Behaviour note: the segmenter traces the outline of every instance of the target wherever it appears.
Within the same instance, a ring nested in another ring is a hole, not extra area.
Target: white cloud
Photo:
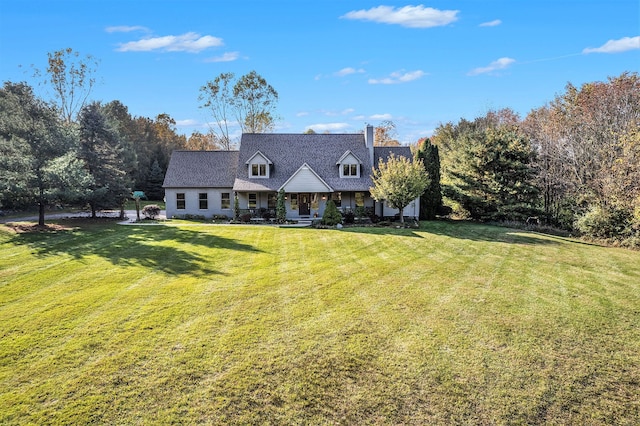
[[[117,51],[125,52],[130,51],[151,51],[156,50],[172,52],[175,51],[184,51],[192,53],[197,53],[211,47],[218,47],[223,45],[222,39],[208,35],[202,36],[194,32],[190,32],[185,34],[176,36],[171,35],[159,37],[145,38],[138,41],[129,42],[121,44]]]
[[[421,5],[416,6],[406,6],[397,9],[390,6],[380,6],[365,10],[351,11],[341,17],[346,19],[372,21],[374,22],[399,25],[411,28],[427,28],[447,25],[457,20],[458,10],[439,10]]]
[[[482,23],[478,26],[483,27],[491,27],[498,26],[502,24],[502,21],[498,19],[491,21]]]
[[[468,75],[472,76],[481,74],[490,73],[494,71],[501,70],[506,68],[517,61],[515,59],[504,57],[492,62],[488,66],[476,68],[469,72]]]
[[[320,112],[326,116],[331,116],[329,117],[336,116],[342,116],[352,114],[355,110],[352,108],[347,108],[341,111],[333,111],[329,110],[319,111]]]
[[[394,117],[390,114],[387,113],[383,114],[375,114],[370,116],[369,119],[374,120],[382,120],[380,121],[388,120],[392,120],[393,118]]]
[[[384,78],[380,79],[374,79],[372,78],[368,80],[368,84],[394,84],[405,83],[416,80],[426,75],[425,71],[418,70],[414,71],[407,72],[401,71],[391,73],[389,77]]]
[[[350,128],[349,124],[345,123],[321,123],[319,124],[315,124],[305,127],[305,131],[311,129],[317,133],[320,133],[336,131],[340,131]]]
[[[112,26],[104,28],[106,29],[104,30],[109,33],[120,32],[129,32],[140,31],[149,32],[151,31],[147,28],[143,26]]]
[[[231,62],[237,60],[240,56],[239,52],[227,52],[220,56],[206,59],[205,62]]]
[[[296,116],[299,117],[308,116],[309,114],[309,112],[303,111],[296,113]]]
[[[360,73],[360,74],[365,73],[365,70],[361,68],[360,69],[356,69],[351,67],[347,67],[340,70],[334,73],[334,75],[338,77],[342,77],[353,74]]]
[[[640,49],[640,35],[635,37],[624,37],[618,40],[610,40],[600,47],[596,48],[585,48],[582,53],[586,54],[593,53],[619,53],[631,50]]]
[[[190,127],[201,126],[200,122],[194,119],[187,119],[183,120],[176,120],[176,126],[181,127]]]

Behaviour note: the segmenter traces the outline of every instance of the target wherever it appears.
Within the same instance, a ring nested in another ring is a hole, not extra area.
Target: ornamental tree
[[[399,210],[401,223],[404,223],[404,218],[403,211],[406,206],[422,194],[429,183],[429,178],[425,170],[421,160],[412,161],[406,157],[400,156],[395,156],[392,152],[386,162],[381,158],[377,167],[373,169],[373,173],[372,177],[374,186],[369,189],[371,195],[375,200],[380,202],[384,201],[391,207]]]

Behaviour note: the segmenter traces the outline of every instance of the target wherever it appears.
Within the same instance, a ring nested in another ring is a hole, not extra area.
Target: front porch
[[[355,215],[362,216],[368,209],[368,213],[373,213],[376,204],[368,192],[361,191],[357,192],[337,192],[329,193],[307,192],[299,192],[285,193],[286,220],[314,219],[322,217],[328,201],[332,200],[336,205],[337,209],[345,215]],[[258,221],[262,218],[267,221],[275,219],[277,204],[277,192],[237,192],[239,215]]]

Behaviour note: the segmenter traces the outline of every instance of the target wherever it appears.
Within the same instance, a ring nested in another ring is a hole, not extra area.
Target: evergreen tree
[[[56,110],[34,95],[31,87],[23,83],[6,82],[0,92],[0,200],[5,204],[21,207],[33,203],[38,204],[40,227],[45,225],[45,207],[56,202],[72,199],[81,192],[88,182],[88,178],[76,160],[76,137],[73,127],[62,123]]]
[[[93,178],[93,183],[85,199],[91,208],[92,217],[96,217],[97,210],[116,206],[120,207],[129,196],[131,192],[131,182],[122,166],[125,161],[124,151],[118,131],[109,121],[100,104],[96,102],[86,105],[81,111],[79,117],[80,131],[80,150],[79,157],[84,161],[86,169]]]
[[[446,149],[446,181],[445,194],[460,204],[473,219],[488,220],[522,220],[537,213],[536,204],[539,191],[533,184],[534,172],[532,164],[534,154],[529,142],[520,131],[511,112],[504,110],[477,119],[473,122],[462,120],[457,126],[449,125],[439,128],[434,136]]]
[[[342,222],[342,214],[338,211],[336,206],[333,200],[329,200],[326,204],[322,219],[321,218],[321,223],[325,225],[332,226],[336,225]]]
[[[438,212],[442,205],[442,193],[440,181],[440,164],[439,151],[437,146],[432,144],[427,137],[419,146],[415,157],[423,162],[426,172],[430,179],[429,184],[426,188],[420,199],[420,219],[425,220],[431,220],[435,219]]]
[[[278,193],[277,199],[276,212],[277,221],[280,223],[284,223],[286,220],[286,212],[285,197],[285,193],[284,189],[280,189]]]
[[[148,183],[146,194],[150,200],[162,200],[164,196],[164,191],[162,186],[164,179],[164,173],[160,167],[157,158],[153,163],[150,170],[149,174]]]

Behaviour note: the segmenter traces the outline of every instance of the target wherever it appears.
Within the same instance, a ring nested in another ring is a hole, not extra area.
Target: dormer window
[[[266,169],[267,170],[266,164],[252,164],[251,167],[251,177],[266,177],[267,175]]]
[[[259,150],[247,160],[245,164],[248,166],[248,174],[249,178],[269,178],[270,173],[270,169],[272,162],[263,154]]]
[[[360,166],[362,163],[360,159],[350,151],[346,151],[340,158],[336,163],[339,167],[340,178],[360,178]]]
[[[358,172],[358,168],[359,170],[358,164],[343,164],[343,177],[358,177],[359,173]]]

